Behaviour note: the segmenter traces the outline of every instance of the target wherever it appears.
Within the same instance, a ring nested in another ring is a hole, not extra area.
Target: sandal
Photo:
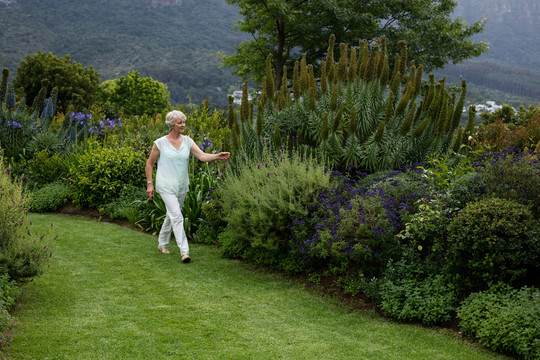
[[[165,248],[167,247],[159,246],[158,247],[158,251],[162,252],[161,253],[167,254],[171,253]]]
[[[189,263],[191,260],[190,256],[188,254],[184,254],[182,257],[182,262],[185,263]]]

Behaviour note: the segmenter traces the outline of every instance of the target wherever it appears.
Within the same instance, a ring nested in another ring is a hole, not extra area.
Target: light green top
[[[157,163],[156,186],[157,193],[165,193],[179,195],[188,192],[189,186],[189,178],[188,167],[190,152],[192,146],[194,142],[189,136],[182,135],[183,140],[180,147],[177,151],[165,135],[154,142],[159,149],[160,153]]]

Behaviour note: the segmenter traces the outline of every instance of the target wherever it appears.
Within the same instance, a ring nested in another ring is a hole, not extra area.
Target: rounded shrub
[[[462,176],[454,182],[453,182],[448,191],[449,195],[448,204],[451,207],[461,209],[465,207],[467,203],[480,199],[486,196],[488,191],[488,188],[485,180],[476,173],[472,172]]]
[[[487,291],[474,293],[465,300],[457,312],[457,316],[460,320],[460,329],[465,335],[478,340],[482,344],[494,350],[513,354],[525,359],[540,359],[540,290],[532,287],[524,287],[518,290],[506,285],[498,284]]]
[[[140,187],[144,181],[145,177],[144,169],[146,158],[144,152],[121,144],[117,146],[100,145],[96,143],[91,143],[87,150],[79,155],[74,160],[69,169],[69,177],[73,191],[72,196],[73,203],[80,207],[99,208],[104,205],[119,197],[123,190],[130,187]]]
[[[55,211],[64,205],[69,201],[71,190],[67,184],[60,182],[54,182],[49,184],[48,184],[37,190],[32,193],[30,204],[30,211],[39,213],[48,212],[53,212]]]
[[[465,294],[469,291],[486,289],[489,284],[500,281],[515,284],[525,281],[537,270],[540,251],[540,223],[533,217],[532,213],[528,207],[510,200],[495,198],[487,198],[468,204],[451,222],[449,228],[446,271],[453,280],[460,291]]]

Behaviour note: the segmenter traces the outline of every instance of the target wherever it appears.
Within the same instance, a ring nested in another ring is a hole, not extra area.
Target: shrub
[[[26,220],[27,203],[27,199],[23,197],[21,181],[11,178],[8,171],[4,169],[3,160],[0,156],[0,274],[8,274],[11,280],[20,281],[27,279],[40,274],[41,267],[44,262],[50,255],[47,247],[44,243],[46,238],[35,233],[30,232],[29,226]]]
[[[320,190],[328,185],[330,176],[322,167],[308,160],[293,156],[292,157],[283,155],[277,158],[272,158],[269,154],[266,161],[257,163],[252,161],[247,161],[239,166],[237,175],[231,175],[225,178],[223,185],[219,191],[223,201],[223,219],[228,222],[228,232],[235,241],[248,247],[256,248],[260,246],[270,250],[287,249],[290,236],[290,225],[293,218],[307,216],[308,210],[316,201]]]
[[[73,191],[72,197],[74,205],[82,207],[98,208],[118,197],[125,188],[141,186],[145,177],[144,170],[146,158],[145,154],[121,143],[115,146],[100,145],[94,142],[90,142],[88,148],[75,159],[69,168],[69,177]]]
[[[8,327],[11,317],[8,312],[14,304],[16,299],[20,293],[20,289],[17,285],[15,281],[10,280],[9,276],[6,274],[0,274],[0,335]],[[2,344],[0,341],[0,349]]]
[[[511,199],[523,204],[531,206],[535,216],[540,216],[540,163],[539,165],[537,154],[531,151],[522,152],[515,148],[509,148],[500,152],[490,153],[480,157],[480,161],[476,163],[479,178],[487,185],[488,192],[500,198]]]
[[[30,205],[30,211],[41,213],[46,212],[53,212],[63,206],[69,201],[71,190],[67,184],[60,182],[54,182],[46,185],[32,193]]]
[[[506,285],[499,284],[486,291],[471,294],[463,303],[459,309],[457,315],[461,319],[460,328],[465,335],[476,339],[485,346],[497,351],[501,351],[517,355],[521,358],[528,359],[540,359],[540,290],[530,287],[524,287],[518,290]]]
[[[403,261],[395,263],[390,263],[388,267],[380,288],[381,308],[384,313],[400,321],[419,321],[424,324],[429,325],[443,324],[450,321],[455,308],[456,297],[451,287],[444,281],[444,277],[439,274],[435,275],[431,272],[425,270],[421,263],[415,262],[408,264]]]
[[[448,206],[451,208],[463,209],[467,203],[480,199],[486,196],[488,192],[488,185],[483,177],[480,177],[476,172],[471,172],[460,177],[450,185],[448,191],[449,195],[448,202]]]
[[[446,259],[446,271],[456,284],[462,295],[469,291],[486,289],[490,283],[501,281],[511,284],[517,284],[527,280],[527,276],[533,276],[534,272],[538,267],[538,259],[540,252],[540,225],[527,207],[510,200],[494,198],[486,198],[469,204],[451,221],[448,231],[448,249]]]
[[[127,219],[130,213],[137,209],[136,201],[143,199],[146,195],[145,188],[141,187],[125,187],[121,192],[120,196],[107,203],[101,207],[99,209],[100,214],[107,216],[111,219]]]
[[[386,176],[373,179],[373,183],[369,185],[364,181],[357,182],[342,178],[336,181],[337,185],[322,192],[315,204],[309,217],[296,220],[293,225],[293,243],[300,253],[312,258],[314,262],[326,262],[338,273],[352,266],[358,268],[368,276],[376,275],[384,268],[388,259],[401,256],[403,250],[395,235],[403,229],[405,223],[417,207],[416,203],[418,199],[426,195],[425,182],[416,175],[393,172]]]
[[[505,124],[501,119],[487,125],[481,125],[476,128],[476,132],[473,136],[474,140],[471,144],[473,148],[486,148],[492,151],[500,151],[509,147],[516,147],[522,150],[526,148],[534,149],[540,141],[540,107],[537,113],[528,121],[520,125]]]

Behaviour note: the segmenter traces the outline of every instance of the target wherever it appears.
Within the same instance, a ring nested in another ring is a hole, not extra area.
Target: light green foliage
[[[397,263],[390,263],[380,289],[381,307],[384,313],[400,321],[419,321],[424,324],[429,325],[444,324],[450,321],[452,315],[455,310],[456,297],[452,289],[444,280],[443,275],[433,275],[425,271],[421,263],[407,263],[402,261]]]
[[[418,168],[423,171],[423,177],[427,180],[434,191],[447,191],[452,184],[459,178],[464,175],[473,172],[474,169],[469,158],[460,155],[452,156],[445,156],[428,156],[426,167],[419,166]]]
[[[67,178],[68,170],[68,164],[64,156],[63,156],[57,152],[51,153],[46,150],[42,150],[35,153],[31,158],[26,161],[25,168],[25,172],[33,184],[40,188],[47,184],[55,182],[59,180],[64,180]]]
[[[28,202],[27,198],[23,196],[21,181],[11,177],[9,169],[4,168],[3,159],[0,155],[0,275],[7,274],[11,280],[22,281],[38,275],[44,262],[49,256],[49,249],[44,243],[44,236],[39,237],[38,233],[31,233],[26,218],[26,214],[28,207]]]
[[[105,81],[101,84],[99,90],[98,101],[126,115],[154,115],[170,109],[170,94],[166,85],[149,77],[141,77],[138,71],[133,70],[124,76],[114,80]]]
[[[448,229],[447,248],[445,271],[451,278],[462,296],[470,291],[486,289],[489,284],[500,281],[510,284],[518,284],[526,280],[531,281],[538,268],[538,264],[540,253],[540,223],[533,216],[529,208],[510,200],[494,198],[486,198],[469,204],[453,218]]]
[[[22,89],[27,99],[36,99],[42,87],[42,80],[47,79],[51,88],[58,87],[58,106],[65,111],[70,103],[77,108],[89,106],[93,102],[94,96],[99,84],[99,74],[91,67],[88,68],[77,62],[71,62],[70,55],[65,55],[62,59],[50,53],[43,53],[39,51],[33,56],[27,55],[20,65],[17,69],[17,75],[14,81],[14,86]]]
[[[146,156],[141,150],[134,149],[130,146],[120,143],[116,145],[101,145],[90,140],[86,150],[79,154],[70,166],[69,173],[69,181],[73,190],[72,198],[75,205],[81,207],[98,208],[118,197],[124,189],[131,186],[136,187],[141,186],[145,179],[144,171]]]
[[[331,85],[331,92],[316,88],[317,98],[309,93],[318,82],[303,60],[300,66],[300,79],[293,79],[293,84],[300,83],[300,97],[293,102],[283,104],[276,100],[279,96],[265,96],[271,100],[257,110],[262,111],[263,129],[261,137],[254,129],[254,124],[242,122],[239,141],[247,156],[260,152],[262,142],[280,134],[283,146],[294,147],[305,153],[316,154],[319,161],[332,168],[342,170],[354,165],[370,172],[400,168],[405,165],[423,161],[430,154],[442,155],[449,151],[457,124],[440,125],[438,120],[444,119],[453,107],[447,100],[443,79],[437,83],[431,81],[417,110],[418,94],[413,91],[415,67],[411,70],[411,79],[403,92],[399,90],[402,75],[399,71],[395,73],[393,83],[397,84],[396,92],[388,91],[387,79],[381,78],[385,72],[377,73],[376,68],[387,66],[387,52],[384,38],[377,40],[363,59],[369,64],[350,64],[341,57],[341,63],[335,64],[330,51],[335,38],[331,37],[329,44],[326,66],[333,64],[334,69],[345,66],[363,71],[358,77],[341,79],[337,76],[328,76],[327,82]],[[406,51],[405,47],[397,59],[406,65]],[[462,83],[464,98],[466,84]],[[273,72],[267,71],[265,79]],[[309,78],[302,82],[302,76]],[[300,138],[295,137],[299,132]],[[430,98],[431,93],[436,94]]]
[[[314,163],[309,159],[285,156],[273,157],[268,154],[259,162],[247,160],[238,167],[237,173],[227,176],[220,190],[223,202],[223,215],[228,224],[231,235],[236,242],[248,244],[252,247],[261,246],[268,249],[278,249],[283,247],[290,231],[288,227],[293,217],[305,217],[308,213],[308,209],[315,201],[320,189],[328,185],[330,176],[325,172],[323,167]]]
[[[20,289],[17,285],[15,281],[10,280],[9,276],[6,274],[0,274],[0,333],[4,334],[5,331],[10,324],[11,318],[10,314],[8,312],[14,304],[16,299],[20,294]],[[4,336],[0,342],[0,349],[1,349],[5,338]]]
[[[540,290],[532,287],[524,287],[520,289],[514,289],[507,285],[499,284],[486,291],[471,294],[463,303],[459,309],[457,315],[460,320],[460,329],[465,335],[478,340],[482,344],[494,350],[514,354],[523,359],[538,359],[540,355]]]
[[[55,211],[67,203],[70,197],[71,190],[69,186],[62,182],[53,182],[47,184],[38,190],[34,191],[31,195],[30,208],[31,212],[53,212]]]
[[[184,112],[187,118],[186,125],[186,134],[192,138],[199,147],[205,143],[205,152],[218,152],[223,150],[226,145],[226,141],[230,136],[231,131],[227,124],[227,118],[224,111],[216,108],[212,109],[207,102],[203,102],[200,106],[193,106],[180,107],[180,110]]]

